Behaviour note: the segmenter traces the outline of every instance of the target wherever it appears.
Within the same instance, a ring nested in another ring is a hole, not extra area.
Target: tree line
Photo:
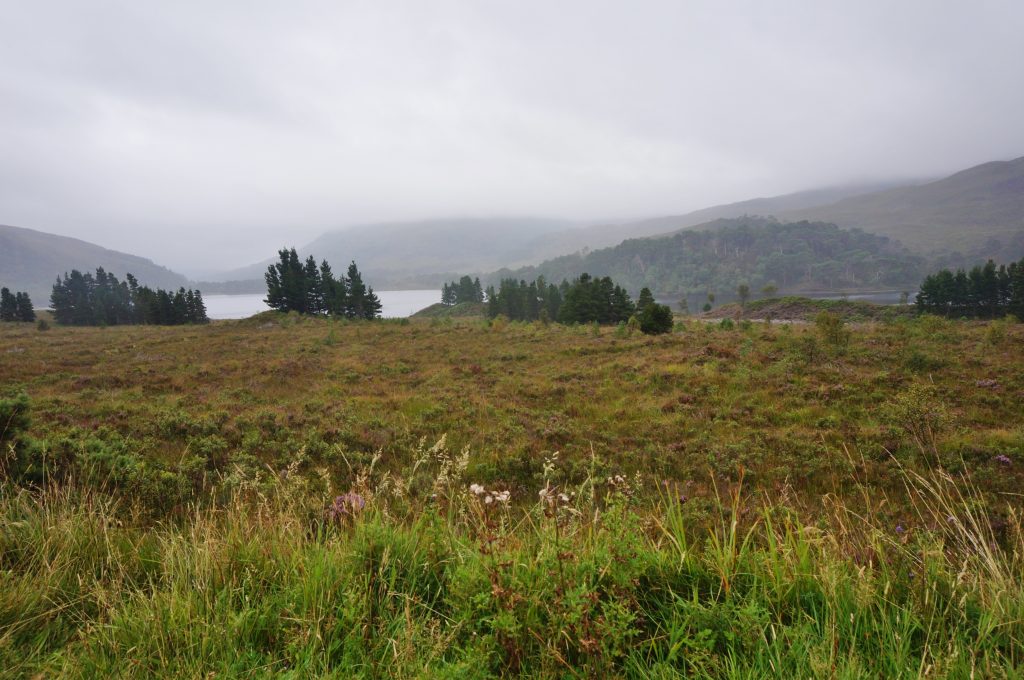
[[[302,263],[295,248],[278,250],[279,262],[269,266],[265,276],[267,295],[265,302],[271,309],[287,312],[294,311],[303,314],[326,315],[356,319],[379,319],[382,306],[372,287],[366,285],[354,261],[350,263],[346,275],[336,277],[327,261],[323,260],[318,267],[312,254]]]
[[[126,274],[125,281],[120,281],[101,267],[94,274],[75,270],[58,277],[53,287],[50,301],[54,318],[60,324],[80,326],[138,324],[171,325],[208,323],[206,308],[199,290],[180,288],[175,292],[141,286],[132,274]]]
[[[8,288],[4,287],[0,289],[0,322],[31,322],[35,320],[35,313],[28,292],[16,292],[12,294]]]
[[[968,271],[944,269],[925,278],[916,299],[916,305],[920,311],[950,317],[995,318],[1013,314],[1024,320],[1024,259],[1007,265],[997,265],[991,260]]]
[[[649,289],[643,288],[636,304],[625,289],[608,277],[596,278],[585,272],[571,281],[563,280],[559,286],[546,281],[542,276],[530,282],[508,278],[502,280],[497,288],[490,286],[486,289],[487,316],[492,319],[500,315],[516,321],[555,321],[565,324],[587,323],[614,324],[635,322],[644,333],[670,332],[673,322],[672,312],[667,306],[656,303]]]
[[[449,283],[445,283],[442,288],[441,303],[446,306],[452,306],[464,303],[480,303],[484,302],[485,296],[479,278],[472,279],[468,276],[462,276],[458,282],[453,281]]]

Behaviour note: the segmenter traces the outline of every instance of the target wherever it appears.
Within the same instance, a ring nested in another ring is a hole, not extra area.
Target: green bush
[[[849,344],[851,333],[841,316],[832,312],[822,311],[815,318],[815,325],[818,332],[824,342],[829,345],[838,348],[844,348]]]
[[[653,303],[648,305],[641,311],[640,318],[640,328],[643,333],[651,335],[668,333],[672,331],[674,320],[671,309],[666,305]]]

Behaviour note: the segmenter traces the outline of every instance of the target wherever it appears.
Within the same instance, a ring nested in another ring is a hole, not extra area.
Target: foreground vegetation
[[[854,326],[684,322],[669,335],[650,337],[620,329],[480,321],[346,322],[269,313],[249,320],[190,327],[54,328],[42,334],[26,323],[0,327],[0,386],[27,399],[5,401],[3,482],[0,486],[0,667],[13,677],[122,675],[348,677],[675,677],[1018,677],[1024,631],[1024,576],[1019,515],[1024,446],[1024,328],[1007,322],[963,323],[928,317]]]

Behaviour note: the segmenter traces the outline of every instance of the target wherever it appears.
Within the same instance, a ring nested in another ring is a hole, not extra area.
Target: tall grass
[[[902,470],[906,502],[915,514],[900,526],[885,526],[876,510],[886,501],[866,493],[862,505],[826,496],[816,510],[797,511],[780,499],[745,494],[742,480],[722,487],[710,513],[670,484],[644,494],[629,478],[588,479],[577,487],[555,487],[551,460],[540,498],[505,501],[502,492],[468,485],[460,456],[446,454],[443,446],[419,449],[417,466],[403,480],[392,473],[362,476],[357,493],[368,502],[327,521],[323,512],[331,499],[284,480],[272,494],[240,490],[223,505],[194,508],[173,521],[156,522],[105,495],[69,482],[40,492],[0,486],[0,668],[6,677],[454,677],[837,677],[1017,677],[1024,660],[1024,545],[1018,513],[987,506],[967,477]]]

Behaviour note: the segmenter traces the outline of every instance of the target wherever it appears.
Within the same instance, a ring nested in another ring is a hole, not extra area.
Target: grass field
[[[1018,677],[1024,660],[1024,570],[1019,515],[1024,449],[1024,326],[1005,322],[966,323],[924,317],[827,330],[805,325],[690,321],[664,337],[630,336],[616,329],[458,320],[344,323],[268,314],[204,327],[69,329],[0,325],[0,396],[27,393],[32,422],[5,458],[0,517],[0,670],[13,677],[55,676],[402,677]],[[348,492],[333,515],[325,514],[335,497]]]

